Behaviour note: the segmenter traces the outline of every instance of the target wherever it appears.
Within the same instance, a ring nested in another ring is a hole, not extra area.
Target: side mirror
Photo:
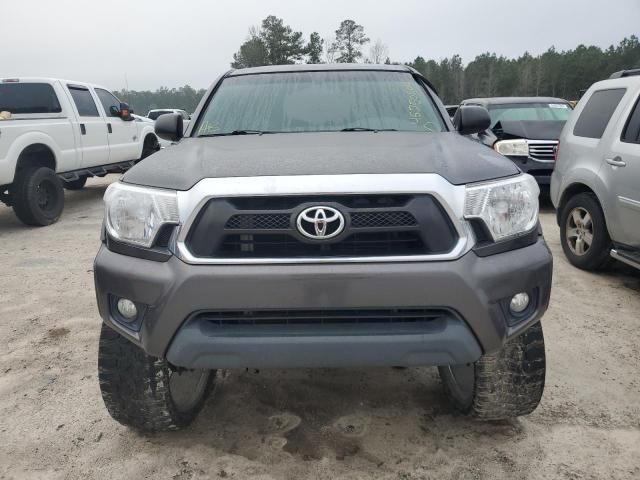
[[[181,115],[182,114],[174,113],[160,115],[155,122],[155,132],[157,136],[165,140],[175,142],[180,140],[184,134],[183,119]]]
[[[460,106],[454,115],[453,122],[455,128],[461,135],[469,135],[479,133],[487,130],[490,126],[491,122],[489,114],[486,108],[476,105],[468,105],[464,106]]]

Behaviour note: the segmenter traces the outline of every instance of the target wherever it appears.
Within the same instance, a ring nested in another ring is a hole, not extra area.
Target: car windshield
[[[203,115],[197,131],[197,136],[208,136],[238,133],[282,133],[360,130],[388,130],[426,132],[438,132],[446,130],[443,120],[426,91],[409,72],[375,71],[320,71],[316,72],[294,72],[232,76],[224,79]]]
[[[148,118],[152,120],[156,120],[160,115],[172,113],[174,112],[170,110],[155,110],[157,111],[152,111],[148,113]]]
[[[507,104],[489,105],[488,108],[491,120],[492,129],[498,122],[505,121],[566,121],[572,110],[569,104],[565,103],[523,103],[521,104]]]

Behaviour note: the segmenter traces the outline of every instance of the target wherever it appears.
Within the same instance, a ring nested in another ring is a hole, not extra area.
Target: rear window
[[[26,114],[61,113],[61,108],[58,99],[53,88],[50,84],[42,83],[2,83],[0,86],[0,111],[8,111],[13,114]]]
[[[561,121],[566,122],[572,111],[571,106],[567,103],[526,103],[518,104],[515,103],[511,104],[495,104],[488,107],[491,120],[492,129],[498,122],[511,121]]]
[[[573,132],[575,136],[598,139],[601,138],[614,112],[625,93],[626,88],[595,91],[589,99],[575,125]]]

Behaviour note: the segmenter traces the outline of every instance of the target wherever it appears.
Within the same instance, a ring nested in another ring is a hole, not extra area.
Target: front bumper
[[[473,362],[483,353],[499,350],[508,338],[518,334],[540,319],[549,304],[553,259],[541,235],[537,242],[530,246],[482,258],[472,251],[454,261],[435,262],[267,265],[189,265],[174,257],[163,263],[121,255],[102,246],[95,260],[95,283],[99,309],[103,320],[153,356],[164,357],[178,366],[195,368],[345,366],[368,365],[432,365]],[[435,329],[394,331],[392,326],[382,331],[339,331],[345,326],[315,327],[296,333],[295,329],[282,334],[257,326],[255,332],[221,336],[205,332],[191,321],[198,313],[216,311],[359,309],[390,309],[407,308],[437,308],[450,312]],[[139,332],[130,331],[115,320],[111,310],[113,297],[128,298],[144,306],[144,315]],[[535,307],[516,323],[510,322],[503,301],[522,291],[533,292]]]
[[[514,162],[523,172],[532,175],[536,180],[539,185],[549,185],[551,181],[551,176],[555,166],[555,162],[550,162],[540,161],[530,157],[512,156],[507,157]]]

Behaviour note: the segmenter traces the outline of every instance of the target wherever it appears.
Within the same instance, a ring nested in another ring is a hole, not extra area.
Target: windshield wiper
[[[397,131],[397,129],[390,128],[388,129],[381,129],[362,127],[348,127],[350,128],[345,128],[339,131],[344,132],[351,132],[362,131],[375,132],[375,133],[383,131]]]
[[[212,137],[225,136],[248,135],[260,135],[272,133],[276,133],[274,132],[257,130],[245,129],[239,130],[234,130],[230,132],[218,133],[199,135],[199,137]]]

